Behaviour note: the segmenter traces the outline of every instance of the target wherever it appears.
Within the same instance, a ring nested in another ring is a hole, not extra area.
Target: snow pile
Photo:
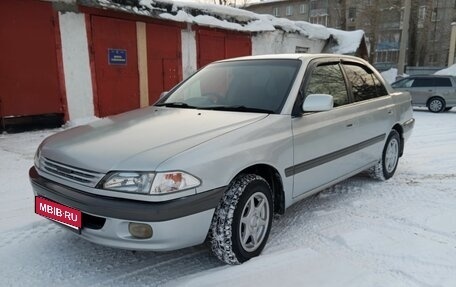
[[[392,68],[388,70],[381,73],[382,77],[384,78],[386,82],[390,83],[390,84],[396,81],[397,75],[398,70],[396,68]]]
[[[364,35],[364,31],[360,30],[350,31],[344,31],[332,28],[328,28],[329,31],[334,38],[338,42],[338,46],[333,47],[332,49],[334,53],[343,54],[351,53],[356,52]]]
[[[438,71],[433,74],[437,75],[447,75],[456,76],[456,64],[453,64],[453,65],[449,67]]]
[[[263,15],[236,8],[213,4],[193,2],[187,2],[164,0],[140,0],[137,6],[119,5],[117,0],[95,0],[100,5],[106,8],[115,9],[137,14],[165,19],[173,21],[244,32],[270,32],[278,30],[284,31],[290,33],[298,33],[312,39],[326,40],[332,37],[337,41],[338,45],[332,48],[330,52],[344,54],[356,52],[365,33],[361,30],[353,31],[343,31],[335,29],[331,29],[321,25],[308,23],[303,21],[294,21],[284,18],[278,18],[271,15]]]
[[[70,128],[82,125],[85,125],[100,119],[101,118],[99,118],[95,116],[88,116],[90,117],[86,117],[74,119],[69,121],[64,124],[63,128]]]
[[[388,70],[381,73],[382,77],[384,78],[386,82],[390,83],[390,84],[394,82],[398,79],[398,71],[396,68],[392,68]],[[404,78],[409,76],[409,75],[404,73],[399,77]]]

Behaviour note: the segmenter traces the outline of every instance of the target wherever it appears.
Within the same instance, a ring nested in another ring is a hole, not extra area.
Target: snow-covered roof
[[[328,28],[324,26],[303,21],[294,21],[284,18],[278,18],[271,15],[261,14],[257,14],[246,10],[225,6],[206,3],[173,1],[167,0],[78,0],[78,4],[89,6],[99,6],[110,9],[119,10],[140,15],[203,26],[253,33],[260,32],[269,32],[279,30],[291,33],[298,33],[311,39],[322,40],[334,39],[339,43],[331,48],[331,52],[336,53],[354,53],[358,48],[364,35],[364,31],[344,31]]]
[[[337,41],[338,45],[331,48],[334,53],[342,54],[346,54],[356,52],[364,36],[364,30],[348,31],[344,31],[336,29],[331,28],[327,28],[329,32],[334,38]]]

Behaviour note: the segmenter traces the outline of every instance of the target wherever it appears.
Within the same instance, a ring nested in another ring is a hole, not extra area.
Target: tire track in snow
[[[372,269],[380,273],[386,273],[393,276],[397,276],[414,286],[418,284],[424,286],[430,285],[423,278],[419,279],[403,271],[398,273],[391,269],[383,266],[400,265],[398,262],[430,274],[456,274],[456,261],[449,261],[443,264],[424,258],[405,257],[401,255],[395,256],[385,253],[359,249],[346,244],[343,239],[344,232],[349,232],[360,229],[373,229],[377,232],[387,229],[393,229],[397,232],[447,245],[451,248],[456,249],[456,237],[452,233],[440,231],[406,217],[393,215],[411,202],[417,203],[422,202],[432,210],[439,209],[439,205],[455,195],[451,193],[438,191],[433,193],[417,191],[410,187],[396,193],[392,187],[400,180],[393,180],[381,183],[364,179],[360,177],[355,177],[324,191],[318,195],[307,199],[289,209],[290,215],[286,214],[274,222],[271,241],[267,246],[266,253],[276,252],[284,247],[267,248],[271,245],[283,245],[282,233],[286,233],[289,240],[297,246],[305,246],[334,257],[334,259],[341,258],[347,258],[355,264],[368,265]],[[325,230],[337,227],[331,238],[321,233]],[[379,197],[384,198],[385,202],[380,206],[370,205],[371,200],[378,202]],[[297,230],[293,230],[295,222],[304,221]],[[373,190],[372,186],[386,188],[386,192],[378,189]],[[357,201],[356,197],[363,197],[361,204]],[[451,208],[454,204],[448,203],[447,208]],[[342,237],[338,238],[337,233],[342,233]],[[397,204],[388,204],[395,201]]]

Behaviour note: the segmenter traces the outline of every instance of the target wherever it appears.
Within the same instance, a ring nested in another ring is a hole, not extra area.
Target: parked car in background
[[[35,212],[67,226],[84,238],[99,244],[126,249],[164,251],[200,244],[209,239],[214,254],[225,263],[238,264],[260,254],[268,239],[274,213],[282,214],[291,205],[336,183],[365,170],[375,179],[386,180],[395,173],[406,140],[411,134],[414,123],[409,92],[393,92],[376,70],[364,60],[355,57],[336,55],[291,54],[247,57],[216,62],[207,66],[169,92],[153,106],[104,119],[56,134],[44,140],[37,150],[34,167],[29,170],[35,197]]]
[[[415,106],[426,106],[431,112],[438,113],[443,111],[447,111],[456,106],[456,78],[452,76],[436,75],[428,75],[426,76],[418,75],[416,76],[410,76],[397,81],[391,85],[395,90],[402,91],[407,91],[411,93],[412,99],[412,104]]]

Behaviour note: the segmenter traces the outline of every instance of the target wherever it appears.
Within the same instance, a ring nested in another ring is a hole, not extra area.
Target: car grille
[[[41,162],[41,169],[50,174],[54,176],[87,186],[91,187],[95,187],[99,181],[103,178],[104,174],[86,170],[77,168],[63,164],[50,160],[44,157]]]

